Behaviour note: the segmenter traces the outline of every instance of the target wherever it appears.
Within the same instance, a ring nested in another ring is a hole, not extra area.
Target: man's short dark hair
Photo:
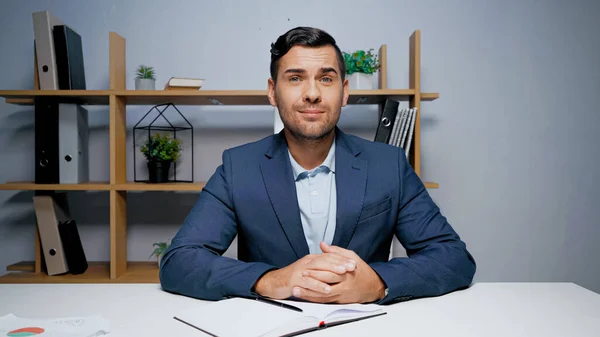
[[[335,49],[336,53],[342,81],[345,79],[346,68],[344,58],[334,38],[329,34],[321,29],[309,27],[297,27],[288,31],[277,39],[276,42],[271,44],[271,52],[270,75],[274,82],[276,82],[278,73],[279,59],[285,55],[293,46],[318,47],[326,46],[330,45]]]

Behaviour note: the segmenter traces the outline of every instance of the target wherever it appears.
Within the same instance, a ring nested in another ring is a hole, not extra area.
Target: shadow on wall
[[[199,192],[127,192],[127,223],[132,225],[139,224],[148,224],[163,225],[182,224],[186,217],[197,200]],[[71,215],[80,225],[108,225],[110,212],[108,191],[68,191],[67,193]],[[18,214],[9,219],[5,218],[2,222],[14,225],[35,224],[35,216],[32,201],[34,195],[33,191],[21,191],[13,195],[4,202],[2,208],[16,208],[24,206],[29,207],[30,211]]]

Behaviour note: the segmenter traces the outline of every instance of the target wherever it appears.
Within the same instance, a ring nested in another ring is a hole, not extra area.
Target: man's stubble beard
[[[280,117],[285,128],[290,132],[292,136],[299,140],[304,140],[313,142],[322,140],[327,137],[332,133],[333,133],[337,124],[337,120],[329,127],[326,123],[324,126],[325,130],[315,135],[310,135],[303,132],[300,127],[296,127],[291,121],[287,120],[288,113],[296,113],[292,106],[292,111],[288,112],[285,108],[280,105],[276,89],[274,93],[277,102],[277,106],[279,113]],[[341,107],[341,98],[340,96],[340,109]]]

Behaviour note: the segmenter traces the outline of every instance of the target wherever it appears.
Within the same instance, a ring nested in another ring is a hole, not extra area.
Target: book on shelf
[[[235,336],[264,336],[294,336],[318,330],[334,327],[338,325],[352,323],[386,314],[381,306],[374,304],[322,304],[283,300],[274,301],[260,298],[259,300],[247,298],[235,297],[209,303],[202,303],[180,311],[174,318],[179,321],[210,335],[222,337]],[[301,311],[280,307],[281,303],[300,309]]]
[[[164,90],[199,90],[202,86],[204,82],[204,79],[196,78],[190,78],[172,77],[166,82]]]

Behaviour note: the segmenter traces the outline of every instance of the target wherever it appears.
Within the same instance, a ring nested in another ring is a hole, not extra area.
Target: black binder
[[[384,104],[375,137],[375,142],[388,143],[395,120],[398,111],[399,103],[398,101],[387,99]]]
[[[58,133],[59,113],[59,105],[58,100],[52,97],[47,97],[39,96],[35,98],[35,184],[57,184],[60,182],[59,169],[59,137]]]
[[[85,254],[78,231],[75,220],[68,220],[59,222],[58,228],[63,247],[64,252],[68,267],[69,274],[82,274],[87,270],[88,266],[87,260]]]
[[[81,36],[66,25],[57,25],[53,27],[53,36],[57,69],[58,85],[60,90],[67,90],[71,89],[86,90],[86,84]]]

